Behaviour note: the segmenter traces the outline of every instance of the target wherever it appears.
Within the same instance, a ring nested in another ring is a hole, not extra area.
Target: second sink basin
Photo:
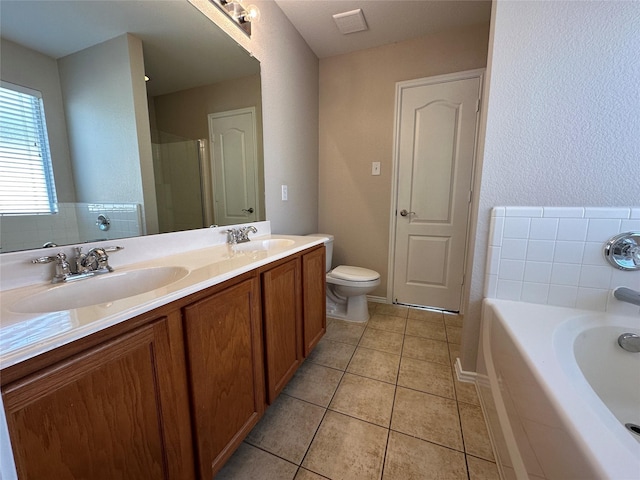
[[[42,313],[74,309],[111,302],[124,298],[133,296],[167,286],[185,277],[190,272],[184,267],[155,267],[121,272],[114,272],[71,282],[57,285],[19,300],[9,308],[13,311],[19,313]]]
[[[245,243],[241,243],[233,245],[233,249],[236,251],[263,251],[280,249],[289,247],[295,243],[294,240],[288,239],[269,239],[265,240],[258,240],[250,241]]]

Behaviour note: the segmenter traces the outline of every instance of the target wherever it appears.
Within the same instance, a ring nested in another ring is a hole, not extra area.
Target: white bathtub
[[[640,353],[628,353],[617,345],[618,335],[628,332],[640,334],[640,317],[618,316],[597,312],[487,298],[484,302],[477,383],[502,477],[508,479],[640,479],[640,438],[625,427],[625,423],[640,425]]]

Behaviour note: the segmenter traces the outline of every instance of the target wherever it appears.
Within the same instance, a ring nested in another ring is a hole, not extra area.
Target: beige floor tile
[[[356,375],[345,373],[335,394],[328,408],[334,411],[348,415],[383,427],[388,428],[390,423],[395,391],[395,386],[391,384]]]
[[[363,347],[399,355],[402,351],[403,340],[404,336],[402,334],[369,328],[367,328],[362,336],[360,340],[359,347]]]
[[[416,319],[423,320],[438,324],[444,326],[444,322],[443,313],[438,311],[415,309],[413,308],[408,311],[408,319]]]
[[[467,470],[464,455],[460,452],[396,432],[390,431],[383,476],[383,480],[434,479],[444,479],[448,480],[461,479],[467,479]]]
[[[387,429],[347,416],[332,411],[328,411],[303,461],[302,467],[334,480],[359,480],[380,479],[388,433]]]
[[[458,314],[443,314],[445,325],[450,326],[452,326],[462,328],[463,324],[463,316]]]
[[[300,464],[309,446],[326,411],[324,408],[281,394],[275,402],[267,410],[264,416],[252,430],[246,438],[246,442],[276,455],[298,465]]]
[[[216,476],[214,480],[290,480],[294,478],[298,467],[293,464],[264,451],[243,442],[239,448]]]
[[[400,387],[397,388],[390,429],[458,450],[463,452],[463,444],[456,401]]]
[[[338,370],[326,367],[305,361],[290,381],[283,390],[284,393],[295,398],[309,402],[322,407],[327,407],[330,402],[344,372]]]
[[[483,414],[480,406],[462,403],[458,403],[459,409],[465,448],[465,453],[488,460],[494,461],[494,457]]]
[[[495,463],[468,455],[466,456],[470,480],[498,480],[500,479],[497,467]]]
[[[295,480],[324,480],[327,478],[322,476],[308,470],[302,468],[301,467],[295,477]]]
[[[401,355],[394,354],[366,348],[358,347],[355,352],[346,370],[348,372],[386,382],[395,384],[397,379]]]
[[[454,373],[454,385],[456,393],[456,399],[460,402],[462,402],[474,405],[480,405],[475,384],[466,382],[461,382],[456,378]]]
[[[349,363],[357,346],[340,342],[336,342],[323,338],[316,346],[306,360],[310,362],[344,371]]]
[[[447,341],[450,343],[457,344],[461,344],[461,335],[462,329],[463,328],[449,325],[446,325]]]
[[[377,305],[375,313],[377,314],[398,316],[402,317],[407,318],[409,307],[404,306],[400,305],[388,304],[383,304],[381,303]]]
[[[457,361],[455,360],[461,356],[461,346],[458,344],[449,343],[448,345],[450,358],[450,363],[453,367]]]
[[[365,329],[365,325],[358,324],[334,319],[327,327],[327,331],[324,336],[327,340],[357,345]]]
[[[416,359],[449,365],[449,351],[447,343],[431,339],[410,336],[406,336],[404,342],[402,355]]]
[[[407,324],[405,332],[406,335],[416,336],[420,337],[433,339],[445,342],[447,341],[446,331],[444,325],[426,320],[422,319],[413,319],[411,318],[407,320]]]
[[[372,328],[400,333],[402,334],[405,333],[405,326],[407,321],[405,317],[399,316],[390,315],[386,315],[375,313],[369,320],[367,327]]]
[[[455,394],[452,371],[450,366],[416,359],[405,356],[402,358],[399,371],[397,385],[448,398],[455,399]]]

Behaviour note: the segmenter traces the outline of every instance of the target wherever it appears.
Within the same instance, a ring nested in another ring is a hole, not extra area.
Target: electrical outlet
[[[381,163],[379,162],[372,162],[372,168],[371,175],[380,175],[381,173]]]
[[[286,185],[282,185],[281,188],[281,192],[282,201],[288,201],[288,186]]]

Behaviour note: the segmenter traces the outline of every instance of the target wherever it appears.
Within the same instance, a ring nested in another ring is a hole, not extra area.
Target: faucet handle
[[[40,257],[31,261],[31,263],[36,264],[41,264],[55,262],[55,274],[52,279],[52,283],[57,283],[65,281],[72,274],[69,263],[66,259],[67,257],[65,253],[61,252],[54,256],[46,256]]]

